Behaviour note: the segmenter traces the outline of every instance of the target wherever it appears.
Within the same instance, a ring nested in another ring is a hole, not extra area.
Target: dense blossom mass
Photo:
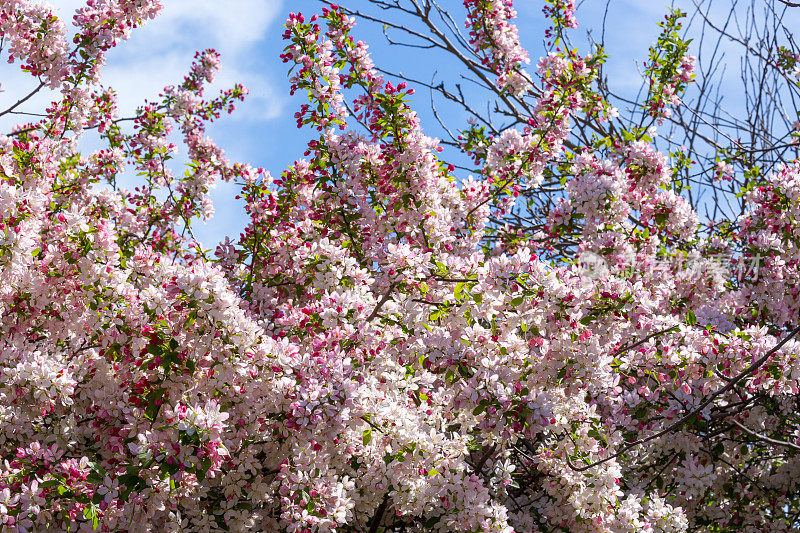
[[[464,0],[469,40],[503,97],[528,99],[527,124],[490,136],[474,123],[464,131],[462,148],[480,170],[467,178],[442,159],[440,141],[424,134],[405,83],[393,84],[373,65],[366,44],[353,38],[354,21],[335,5],[310,18],[292,13],[285,25],[283,61],[291,67],[291,92],[309,96],[294,117],[314,135],[306,153],[279,176],[229,160],[204,129],[248,93],[241,85],[208,98],[204,93],[220,64],[216,51],[200,51],[184,80],[141,106],[132,121],[120,120],[114,90],[100,85],[105,53],[160,10],[159,0],[88,0],[74,15],[72,34],[50,8],[30,0],[0,0],[1,51],[54,97],[46,111],[0,136],[0,517],[3,531],[325,531],[569,532],[797,531],[800,508],[800,344],[793,338],[800,323],[800,164],[795,162],[752,181],[741,218],[708,225],[674,184],[672,160],[655,149],[647,128],[583,144],[571,136],[575,121],[613,122],[618,114],[596,89],[602,54],[554,49],[527,72],[511,0]],[[648,95],[641,105],[656,120],[665,120],[694,76],[694,59],[675,32],[681,14],[671,14],[650,54]],[[218,179],[240,183],[249,223],[243,233],[207,252],[192,237],[192,222],[214,214],[208,192]],[[531,230],[510,224],[511,212],[548,182],[558,190]],[[557,0],[546,6],[552,41],[576,25],[574,2]],[[80,150],[82,133],[95,129],[103,146],[89,154]],[[126,168],[141,177],[133,191],[116,185]],[[714,179],[728,179],[734,170],[721,162]],[[189,158],[185,169],[176,164],[177,151]]]

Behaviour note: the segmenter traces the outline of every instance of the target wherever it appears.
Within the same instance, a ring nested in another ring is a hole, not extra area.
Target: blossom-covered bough
[[[54,101],[35,121],[17,125],[0,138],[0,519],[8,531],[466,531],[797,531],[800,526],[800,364],[796,336],[800,322],[800,164],[792,162],[762,176],[751,168],[738,219],[701,220],[677,179],[680,166],[653,146],[650,129],[622,123],[597,84],[603,55],[554,50],[531,69],[519,41],[511,0],[466,0],[468,43],[476,49],[472,65],[526,120],[492,136],[476,121],[463,132],[460,148],[477,164],[474,178],[462,176],[443,158],[441,142],[424,134],[405,83],[393,84],[377,70],[346,11],[331,5],[318,16],[289,15],[284,36],[293,92],[309,96],[296,121],[316,134],[305,155],[278,177],[226,159],[204,128],[247,94],[241,85],[208,99],[203,93],[220,61],[214,50],[200,52],[184,81],[139,108],[131,126],[116,112],[114,91],[99,85],[103,53],[160,10],[158,0],[91,0],[76,15],[74,40],[51,10],[25,0],[1,0],[0,18],[3,52],[52,92]],[[650,91],[639,107],[651,121],[669,120],[695,68],[673,14],[666,18],[648,70]],[[249,221],[244,233],[207,253],[192,236],[192,222],[214,213],[207,193],[217,179],[239,182]],[[548,2],[549,38],[558,44],[576,23],[572,1]],[[96,129],[105,147],[88,154],[80,151],[81,133]],[[142,177],[135,191],[116,186],[126,166]],[[588,124],[602,125],[588,144],[573,132]],[[178,172],[173,157],[182,147],[190,162]],[[0,110],[6,116],[22,108],[24,97]]]

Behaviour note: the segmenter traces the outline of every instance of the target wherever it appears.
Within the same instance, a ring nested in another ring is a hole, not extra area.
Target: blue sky
[[[195,50],[215,47],[222,55],[222,69],[215,86],[222,89],[240,81],[250,89],[250,95],[234,114],[223,118],[210,129],[210,134],[226,151],[230,158],[263,167],[277,175],[303,153],[305,135],[296,129],[292,116],[299,101],[288,96],[287,67],[278,57],[283,48],[282,24],[289,11],[315,12],[322,7],[316,0],[285,1],[277,0],[163,0],[164,10],[160,17],[134,32],[132,38],[109,53],[104,80],[118,91],[122,113],[129,113],[146,98],[155,96],[164,86],[179,82],[190,64]],[[670,2],[658,0],[611,0],[606,21],[606,44],[611,60],[608,65],[609,76],[618,90],[635,93],[641,82],[637,65],[645,56],[658,31],[656,23],[666,12]],[[356,36],[369,43],[376,63],[389,69],[430,79],[432,70],[439,70],[441,77],[450,75],[447,64],[442,64],[436,57],[387,46],[378,28],[361,24],[355,30]],[[198,226],[196,233],[206,247],[211,247],[226,235],[237,236],[245,221],[241,208],[234,199],[236,187],[221,183],[213,193],[217,214],[208,224]],[[517,0],[520,33],[534,63],[542,51],[543,20],[540,1]],[[589,27],[598,41],[606,2],[602,0],[585,0],[579,7],[580,26],[574,36],[581,37]],[[0,107],[31,83],[5,66]],[[433,135],[441,135],[430,112],[429,97],[426,91],[418,91],[413,104],[422,117],[423,127]],[[67,22],[82,0],[50,0]],[[439,5],[452,10],[454,17],[461,18],[463,11],[460,0],[440,0]],[[371,10],[367,0],[352,0],[343,4],[355,9]],[[31,102],[32,111],[42,102]]]

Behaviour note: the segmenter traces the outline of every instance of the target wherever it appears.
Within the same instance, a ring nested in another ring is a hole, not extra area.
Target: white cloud
[[[167,0],[157,23],[151,25],[146,46],[167,49],[175,45],[182,46],[190,36],[197,41],[211,41],[221,49],[228,53],[237,53],[261,39],[280,11],[281,2],[273,0],[230,0],[222,2],[218,0]]]
[[[212,89],[227,88],[240,81],[251,90],[247,113],[233,114],[233,120],[263,120],[273,118],[279,114],[284,98],[279,98],[272,82],[258,70],[252,58],[257,52],[257,45],[271,32],[276,31],[277,18],[281,13],[282,0],[163,0],[164,8],[156,19],[135,30],[129,40],[109,51],[102,81],[117,89],[121,113],[129,114],[147,98],[153,99],[165,86],[180,83],[188,70],[195,51],[212,47],[222,54],[222,69]],[[85,0],[53,0],[49,3],[55,7],[62,19],[69,25],[75,10],[85,4]]]

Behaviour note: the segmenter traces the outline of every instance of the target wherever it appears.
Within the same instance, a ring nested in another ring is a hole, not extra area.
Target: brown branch
[[[384,296],[377,303],[371,314],[367,317],[366,322],[371,322],[379,312],[381,308],[391,297],[392,292],[396,285],[396,283],[392,283]]]
[[[487,451],[476,465],[475,468],[475,474],[480,475],[483,467],[488,460],[495,452],[497,447],[494,443]]]
[[[746,433],[755,438],[764,442],[778,446],[787,447],[795,450],[800,451],[800,446],[786,441],[782,441],[770,438],[764,435],[758,433],[748,428],[735,420],[731,420],[733,424]]]
[[[382,502],[377,509],[375,513],[370,522],[369,533],[377,533],[379,526],[388,507],[389,498],[389,494],[387,492]]]
[[[12,111],[32,97],[40,90],[45,86],[45,82],[41,82],[37,87],[10,107],[0,113],[0,117],[12,112]]]

